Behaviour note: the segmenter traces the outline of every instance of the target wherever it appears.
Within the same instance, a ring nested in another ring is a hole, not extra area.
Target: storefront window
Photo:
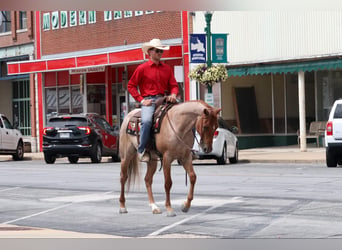
[[[69,87],[59,87],[58,90],[58,113],[70,113],[70,100]]]
[[[96,113],[102,115],[106,115],[106,103],[105,90],[105,86],[101,84],[94,84],[88,85],[87,86],[87,112],[90,113]]]
[[[80,86],[72,86],[71,89],[71,105],[72,113],[74,114],[83,113],[83,96],[80,91]]]
[[[57,101],[56,88],[46,88],[45,91],[45,108],[46,108],[45,112],[47,115],[47,117],[51,116],[53,113],[57,113]]]

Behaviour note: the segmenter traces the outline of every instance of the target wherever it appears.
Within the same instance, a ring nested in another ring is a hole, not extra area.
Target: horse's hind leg
[[[160,214],[161,212],[161,211],[155,203],[152,190],[153,177],[156,171],[157,167],[157,161],[149,161],[147,165],[147,169],[145,177],[145,183],[148,195],[149,203],[150,207],[151,205],[152,213],[155,214]]]
[[[120,181],[121,185],[120,202],[120,208],[119,212],[122,213],[127,213],[127,210],[125,204],[125,184],[128,178],[127,170],[128,166],[128,161],[126,160],[121,160],[121,166]]]
[[[188,212],[189,208],[190,210],[191,203],[193,199],[194,189],[196,181],[196,177],[197,178],[193,168],[191,157],[189,157],[188,160],[184,161],[184,165],[183,166],[187,173],[189,177],[190,182],[190,186],[188,194],[187,199],[183,204],[182,211],[184,212]]]

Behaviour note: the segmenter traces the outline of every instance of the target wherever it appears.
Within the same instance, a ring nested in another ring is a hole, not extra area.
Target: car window
[[[51,117],[48,123],[48,126],[55,127],[59,127],[78,126],[88,126],[88,123],[86,118],[80,117],[53,117],[52,119]]]
[[[95,120],[97,124],[98,124],[103,128],[106,130],[111,130],[112,128],[110,125],[105,119],[101,118],[96,118]]]
[[[9,129],[13,129],[13,127],[9,121],[6,117],[3,117],[3,120],[5,128]]]
[[[223,128],[229,130],[229,127],[225,120],[224,120],[221,118],[219,118],[218,121],[219,128]]]
[[[342,104],[337,104],[334,115],[334,118],[342,118]]]
[[[3,124],[1,118],[0,121],[0,128],[3,128]]]

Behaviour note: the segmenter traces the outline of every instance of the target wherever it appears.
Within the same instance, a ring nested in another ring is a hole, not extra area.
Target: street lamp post
[[[207,42],[207,66],[208,68],[212,66],[211,55],[211,23],[213,12],[211,11],[207,11],[204,13],[205,17],[206,25],[205,29]],[[212,93],[212,86],[208,85],[208,93]]]

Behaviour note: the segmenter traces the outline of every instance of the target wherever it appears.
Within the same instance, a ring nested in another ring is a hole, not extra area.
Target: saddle
[[[156,134],[160,132],[161,123],[167,112],[167,111],[175,105],[177,104],[172,103],[167,103],[166,101],[166,97],[161,97],[157,99],[155,103],[156,107],[155,111],[153,115],[153,122],[151,130],[151,138],[149,142],[146,147],[147,152],[148,151],[156,151],[156,152],[160,158],[161,154],[157,151],[155,143],[155,134]],[[140,141],[141,114],[141,110],[135,114],[135,115],[131,117],[129,121],[126,129],[126,133],[132,135],[136,136],[138,145]]]

